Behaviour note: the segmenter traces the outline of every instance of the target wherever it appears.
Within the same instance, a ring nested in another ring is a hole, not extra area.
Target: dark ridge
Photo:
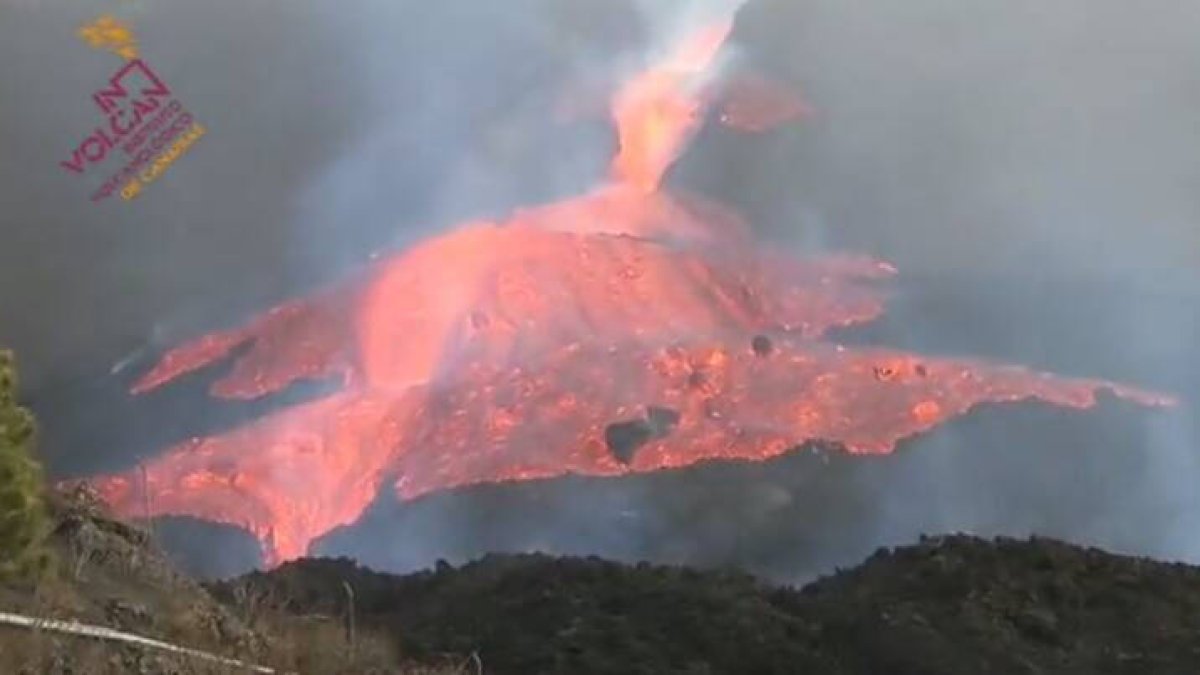
[[[343,616],[347,609],[344,582],[353,588],[358,622],[394,634],[401,652],[420,659],[447,653],[477,653],[489,673],[793,673],[866,674],[1055,673],[1087,675],[1196,672],[1200,659],[1200,568],[1121,556],[1046,539],[988,541],[966,536],[924,538],[915,546],[880,550],[854,569],[837,573],[800,589],[769,586],[743,573],[640,564],[624,565],[596,558],[493,554],[458,568],[442,563],[437,569],[401,577],[373,572],[347,559],[307,559],[211,586],[218,598],[249,589],[292,613]]]

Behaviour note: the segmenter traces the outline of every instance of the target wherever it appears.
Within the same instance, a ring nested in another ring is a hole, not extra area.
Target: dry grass
[[[272,666],[284,671],[306,673],[348,674],[353,673],[395,673],[402,672],[397,665],[399,661],[397,655],[388,642],[375,636],[360,636],[351,642],[340,622],[321,617],[278,620],[269,634],[266,661]]]
[[[449,659],[444,664],[435,666],[415,664],[400,666],[401,660],[392,640],[380,633],[358,631],[352,615],[336,617],[318,615],[298,616],[283,613],[275,608],[287,605],[286,598],[275,598],[261,592],[244,591],[234,594],[233,611],[237,617],[258,634],[264,636],[267,645],[259,658],[262,662],[283,672],[318,673],[334,675],[370,674],[421,675],[482,675],[482,665],[477,658]]]
[[[49,631],[0,627],[0,663],[4,664],[3,671],[24,675],[46,674],[77,675],[115,675],[129,673],[192,675],[215,675],[248,672],[243,668],[210,662],[204,660],[80,637],[56,634]],[[394,651],[385,640],[370,635],[349,644],[339,623],[321,617],[289,621],[276,627],[277,632],[267,638],[266,647],[251,662],[268,666],[280,673],[337,675],[482,675],[482,664],[472,659],[448,663],[442,666],[414,665],[400,666]]]
[[[347,619],[321,616],[292,617],[271,609],[271,599],[255,596],[242,596],[233,611],[255,638],[224,646],[214,639],[207,611],[189,611],[187,598],[171,599],[160,604],[160,610],[171,614],[154,621],[162,629],[146,636],[273,669],[280,673],[332,675],[482,675],[482,664],[476,659],[455,659],[440,666],[418,665],[402,666],[390,639],[373,632],[353,632]],[[57,633],[50,630],[0,626],[0,672],[26,674],[114,675],[128,673],[206,675],[248,672],[245,669],[146,648]],[[20,612],[29,616],[70,620],[88,609],[88,600],[80,595],[80,589],[68,579],[49,576],[23,604]]]
[[[247,672],[246,669],[232,667],[180,655],[168,654],[80,637],[57,634],[42,630],[26,630],[6,627],[0,629],[0,663],[4,664],[4,672],[25,675],[114,675],[130,673],[194,675],[212,675]]]

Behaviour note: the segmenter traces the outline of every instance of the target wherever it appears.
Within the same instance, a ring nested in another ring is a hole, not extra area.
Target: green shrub
[[[46,568],[48,561],[45,544],[48,519],[45,506],[42,468],[33,456],[36,428],[31,413],[17,404],[17,380],[13,355],[10,351],[0,350],[0,578],[36,576]]]

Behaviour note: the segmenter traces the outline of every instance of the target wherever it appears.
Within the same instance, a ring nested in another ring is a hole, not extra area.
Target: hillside
[[[615,563],[595,558],[559,558],[542,555],[492,555],[458,568],[445,565],[405,577],[374,572],[345,559],[306,559],[205,587],[175,571],[153,545],[152,533],[109,519],[85,488],[51,499],[54,572],[36,585],[0,585],[0,611],[103,626],[292,673],[494,673],[498,675],[542,673],[781,673],[938,675],[963,673],[1166,674],[1200,672],[1200,568],[1121,556],[1046,539],[987,541],[965,536],[926,538],[916,545],[880,551],[853,569],[839,571],[800,589],[770,586],[740,572]],[[189,656],[24,628],[0,627],[0,658],[20,673],[208,673],[248,671]]]
[[[1200,568],[1120,556],[1045,539],[986,541],[964,536],[927,538],[915,546],[880,551],[855,569],[841,571],[801,589],[773,588],[737,572],[710,572],[646,565],[628,566],[591,558],[554,558],[540,555],[490,556],[457,569],[444,564],[434,571],[402,577],[371,572],[347,560],[304,560],[213,586],[219,597],[249,590],[293,614],[343,615],[346,611],[344,582],[354,589],[358,623],[388,631],[406,655],[429,659],[446,653],[478,655],[487,673],[794,673],[865,674],[1052,673],[1077,674],[1192,673],[1200,671]]]
[[[71,492],[51,494],[48,505],[51,524],[49,569],[39,580],[0,582],[0,614],[51,620],[66,628],[97,627],[142,637],[205,654],[187,654],[64,633],[51,627],[30,629],[0,622],[0,673],[86,675],[138,673],[146,675],[196,675],[204,673],[245,673],[251,670],[228,662],[235,659],[279,672],[324,673],[393,673],[399,675],[436,675],[443,670],[397,665],[399,660],[386,644],[366,630],[358,632],[351,643],[340,621],[313,617],[290,617],[274,613],[245,597],[234,597],[226,604],[219,603],[197,582],[180,573],[153,544],[153,533],[110,518],[90,491],[82,487]]]

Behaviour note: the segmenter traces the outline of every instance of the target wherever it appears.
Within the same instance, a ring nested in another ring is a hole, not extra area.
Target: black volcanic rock
[[[757,335],[751,341],[752,350],[758,357],[765,357],[769,356],[773,353],[774,347],[770,338],[764,335]]]
[[[605,428],[605,437],[606,445],[609,450],[618,461],[627,464],[631,461],[636,451],[652,439],[653,432],[648,423],[643,419],[634,419],[611,424]]]
[[[630,464],[637,450],[650,441],[666,437],[675,429],[681,418],[680,413],[672,409],[658,406],[648,406],[645,417],[613,423],[605,428],[605,437],[606,445],[615,458],[625,464]]]

